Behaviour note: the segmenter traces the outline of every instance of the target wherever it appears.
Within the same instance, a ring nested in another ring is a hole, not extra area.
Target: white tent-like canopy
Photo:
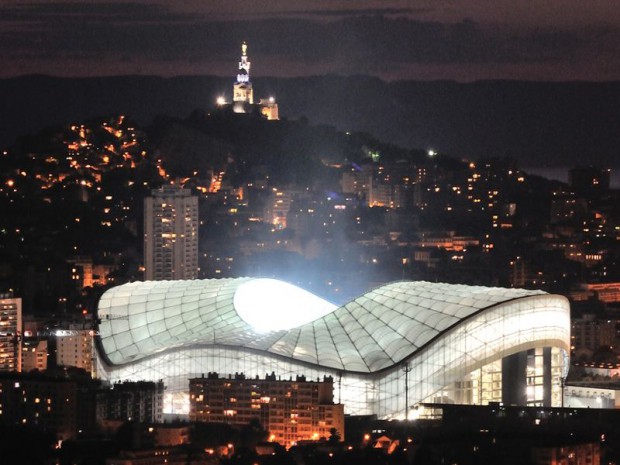
[[[272,372],[286,377],[304,373],[312,377],[330,375],[339,380],[336,396],[350,413],[374,413],[384,417],[397,415],[410,405],[423,401],[488,364],[518,352],[545,347],[555,348],[563,357],[560,364],[565,365],[570,341],[570,312],[568,302],[564,297],[537,291],[423,282],[396,282],[379,287],[339,307],[288,283],[267,279],[239,278],[183,281],[135,282],[110,289],[101,298],[98,309],[101,367],[102,375],[111,379],[164,379],[172,391],[183,391],[186,379],[205,372],[261,374]],[[402,399],[404,388],[409,400],[406,408]],[[404,386],[404,370],[408,377]]]

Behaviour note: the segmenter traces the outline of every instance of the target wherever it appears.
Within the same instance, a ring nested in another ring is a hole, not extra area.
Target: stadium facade
[[[293,285],[272,279],[239,278],[198,280],[133,282],[107,290],[99,301],[98,375],[111,381],[134,380],[163,380],[166,386],[165,413],[186,414],[189,409],[189,379],[210,372],[263,377],[270,372],[285,380],[301,375],[311,379],[334,377],[334,401],[343,404],[347,414],[374,414],[381,418],[411,418],[417,404],[432,402],[450,403],[561,406],[563,381],[569,367],[570,331],[570,307],[566,298],[539,291],[405,281],[386,284],[339,307]]]

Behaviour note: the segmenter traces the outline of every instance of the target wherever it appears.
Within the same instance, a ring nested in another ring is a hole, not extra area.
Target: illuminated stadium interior
[[[163,380],[167,387],[165,413],[186,414],[188,410],[188,379],[211,371],[223,374],[244,373],[250,377],[273,372],[284,379],[301,375],[314,379],[331,376],[335,379],[334,402],[343,403],[347,414],[376,414],[380,418],[411,418],[420,402],[448,402],[470,404],[501,402],[506,404],[560,406],[561,386],[567,370],[570,338],[570,311],[567,299],[539,291],[405,281],[386,284],[339,307],[291,284],[271,279],[237,278],[204,280],[135,282],[109,289],[99,301],[99,377],[111,380]]]

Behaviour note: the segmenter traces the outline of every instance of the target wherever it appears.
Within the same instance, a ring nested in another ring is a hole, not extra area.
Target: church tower
[[[244,41],[240,49],[242,49],[241,60],[239,63],[239,71],[237,75],[237,80],[233,87],[233,110],[237,113],[245,113],[247,110],[247,105],[254,105],[252,84],[250,80],[250,62],[247,55],[247,45]]]
[[[250,80],[250,68],[251,64],[248,59],[247,50],[247,44],[243,42],[241,48],[241,59],[238,65],[239,69],[236,80],[233,86],[233,99],[232,103],[228,102],[223,95],[218,97],[216,101],[218,110],[226,111],[230,111],[231,107],[234,113],[245,113],[257,115],[260,114],[268,120],[278,120],[279,116],[278,105],[274,97],[265,98],[261,98],[257,104],[254,103],[252,82]]]

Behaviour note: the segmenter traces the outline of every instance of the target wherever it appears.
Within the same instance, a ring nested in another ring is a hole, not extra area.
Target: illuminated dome
[[[567,299],[539,291],[421,282],[395,282],[375,289],[339,307],[293,285],[275,280],[239,278],[214,280],[136,282],[109,289],[99,302],[101,373],[111,379],[167,379],[172,391],[182,389],[188,377],[211,371],[223,373],[244,372],[250,375],[273,372],[289,377],[303,373],[315,378],[329,374],[341,382],[340,398],[350,413],[374,413],[386,418],[403,412],[403,370],[408,373],[408,394],[414,404],[439,396],[476,404],[477,389],[457,393],[450,387],[465,380],[472,385],[483,382],[485,370],[502,370],[500,361],[522,354],[542,357],[538,360],[554,382],[565,375],[570,338],[570,314]]]

